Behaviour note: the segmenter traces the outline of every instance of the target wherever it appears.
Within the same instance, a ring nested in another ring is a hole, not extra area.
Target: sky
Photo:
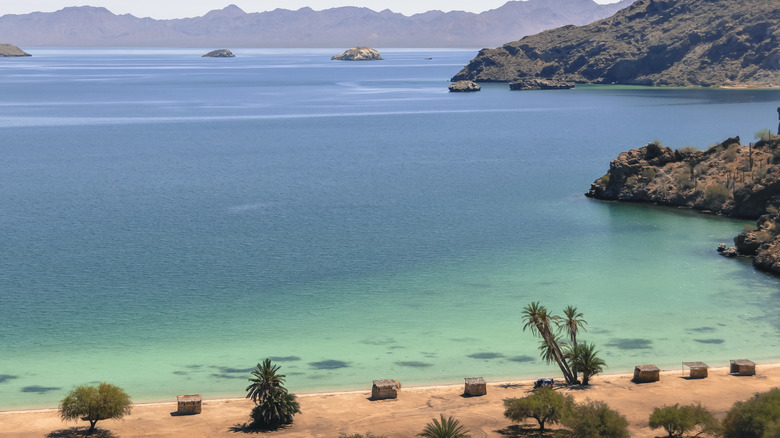
[[[235,4],[246,12],[262,12],[279,8],[295,10],[306,6],[319,10],[343,6],[354,6],[365,7],[378,11],[387,9],[407,15],[433,10],[451,11],[456,10],[477,12],[498,8],[509,0],[331,0],[85,0],[29,0],[23,1],[3,0],[0,4],[0,16],[8,14],[24,14],[37,11],[50,12],[69,6],[102,6],[117,14],[128,13],[138,17],[151,17],[157,19],[181,18],[201,16],[212,10],[221,9],[230,4]],[[602,4],[615,2],[618,0],[594,0]]]

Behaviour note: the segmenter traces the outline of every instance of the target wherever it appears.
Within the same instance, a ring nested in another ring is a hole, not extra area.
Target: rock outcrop
[[[472,81],[458,81],[449,86],[448,88],[450,92],[475,92],[481,90],[481,86],[476,83]]]
[[[560,81],[535,78],[526,78],[509,83],[510,90],[548,90],[569,89],[574,88],[574,84]]]
[[[529,36],[494,49],[483,49],[453,80],[471,80],[479,82],[512,82],[524,78],[539,78],[574,83],[621,84],[667,86],[780,86],[780,13],[780,2],[763,0],[638,0],[611,17],[583,26],[566,26]]]
[[[780,275],[780,135],[763,139],[754,144],[742,145],[739,138],[731,138],[704,151],[690,147],[674,150],[656,142],[622,153],[610,163],[609,171],[593,183],[586,196],[598,199],[654,203],[660,205],[691,208],[705,212],[740,218],[758,219],[756,229],[745,230],[734,239],[735,247],[723,245],[717,251],[726,256],[738,255],[751,256],[757,268]]]
[[[378,51],[372,48],[368,47],[356,47],[348,50],[338,55],[332,57],[331,60],[354,61],[360,61],[381,60],[383,59]]]
[[[203,57],[210,57],[227,58],[231,58],[236,56],[229,50],[227,49],[220,49],[218,50],[214,50],[202,56]]]
[[[0,57],[18,57],[31,56],[31,55],[23,51],[17,47],[9,44],[0,44]]]

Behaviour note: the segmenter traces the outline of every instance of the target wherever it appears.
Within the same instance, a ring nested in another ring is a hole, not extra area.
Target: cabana
[[[709,366],[705,363],[697,361],[695,362],[682,362],[683,368],[683,375],[684,373],[684,367],[688,367],[690,369],[689,378],[694,379],[704,378],[708,377],[708,370]]]
[[[660,380],[660,370],[657,366],[650,364],[644,365],[636,365],[634,372],[633,382],[638,383],[646,383],[658,381]]]
[[[475,377],[473,378],[465,378],[465,384],[464,395],[469,396],[480,396],[486,394],[486,383],[483,377]]]
[[[380,380],[374,380],[372,387],[372,400],[393,399],[397,399],[397,390],[400,385],[396,380],[390,379],[384,379]]]
[[[756,364],[750,360],[744,359],[737,360],[730,360],[730,373],[734,375],[745,376],[751,376],[756,374],[755,368]]]
[[[188,415],[201,414],[201,409],[202,397],[199,393],[194,395],[178,395],[177,398],[178,407],[177,412],[178,415]]]

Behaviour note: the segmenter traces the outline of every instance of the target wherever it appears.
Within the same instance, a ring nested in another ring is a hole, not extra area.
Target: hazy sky
[[[55,11],[67,6],[80,6],[85,5],[105,7],[115,14],[129,13],[138,17],[150,17],[159,19],[201,16],[211,10],[220,9],[232,3],[247,12],[261,12],[279,8],[295,10],[305,6],[318,10],[342,6],[356,6],[365,7],[378,11],[387,9],[407,15],[436,9],[446,11],[457,10],[480,12],[499,7],[509,0],[332,0],[86,0],[28,0],[24,1],[4,0],[0,4],[0,15],[13,14],[23,14],[36,11],[48,12]],[[618,0],[594,0],[602,4],[615,2]]]

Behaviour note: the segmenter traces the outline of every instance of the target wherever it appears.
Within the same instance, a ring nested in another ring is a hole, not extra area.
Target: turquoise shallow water
[[[555,311],[576,304],[589,322],[585,339],[597,343],[612,372],[627,372],[640,362],[673,369],[689,359],[725,366],[729,359],[778,360],[778,279],[754,271],[748,263],[718,257],[714,248],[736,236],[745,222],[668,209],[590,201],[582,195],[619,152],[657,139],[673,147],[706,146],[737,134],[749,141],[756,130],[775,127],[778,90],[698,90],[590,87],[558,92],[509,92],[503,84],[487,84],[479,94],[447,94],[447,80],[475,55],[474,51],[381,50],[386,61],[374,63],[330,62],[333,50],[235,50],[235,60],[204,59],[194,50],[92,50],[40,49],[33,58],[0,61],[0,132],[3,168],[0,183],[0,409],[55,405],[73,385],[107,380],[124,387],[138,401],[170,399],[174,394],[199,392],[208,397],[242,396],[250,368],[267,356],[276,359],[294,391],[367,388],[374,378],[394,378],[406,384],[459,383],[463,377],[481,375],[490,380],[557,375],[555,368],[539,362],[536,339],[521,331],[520,310],[536,299]]]

